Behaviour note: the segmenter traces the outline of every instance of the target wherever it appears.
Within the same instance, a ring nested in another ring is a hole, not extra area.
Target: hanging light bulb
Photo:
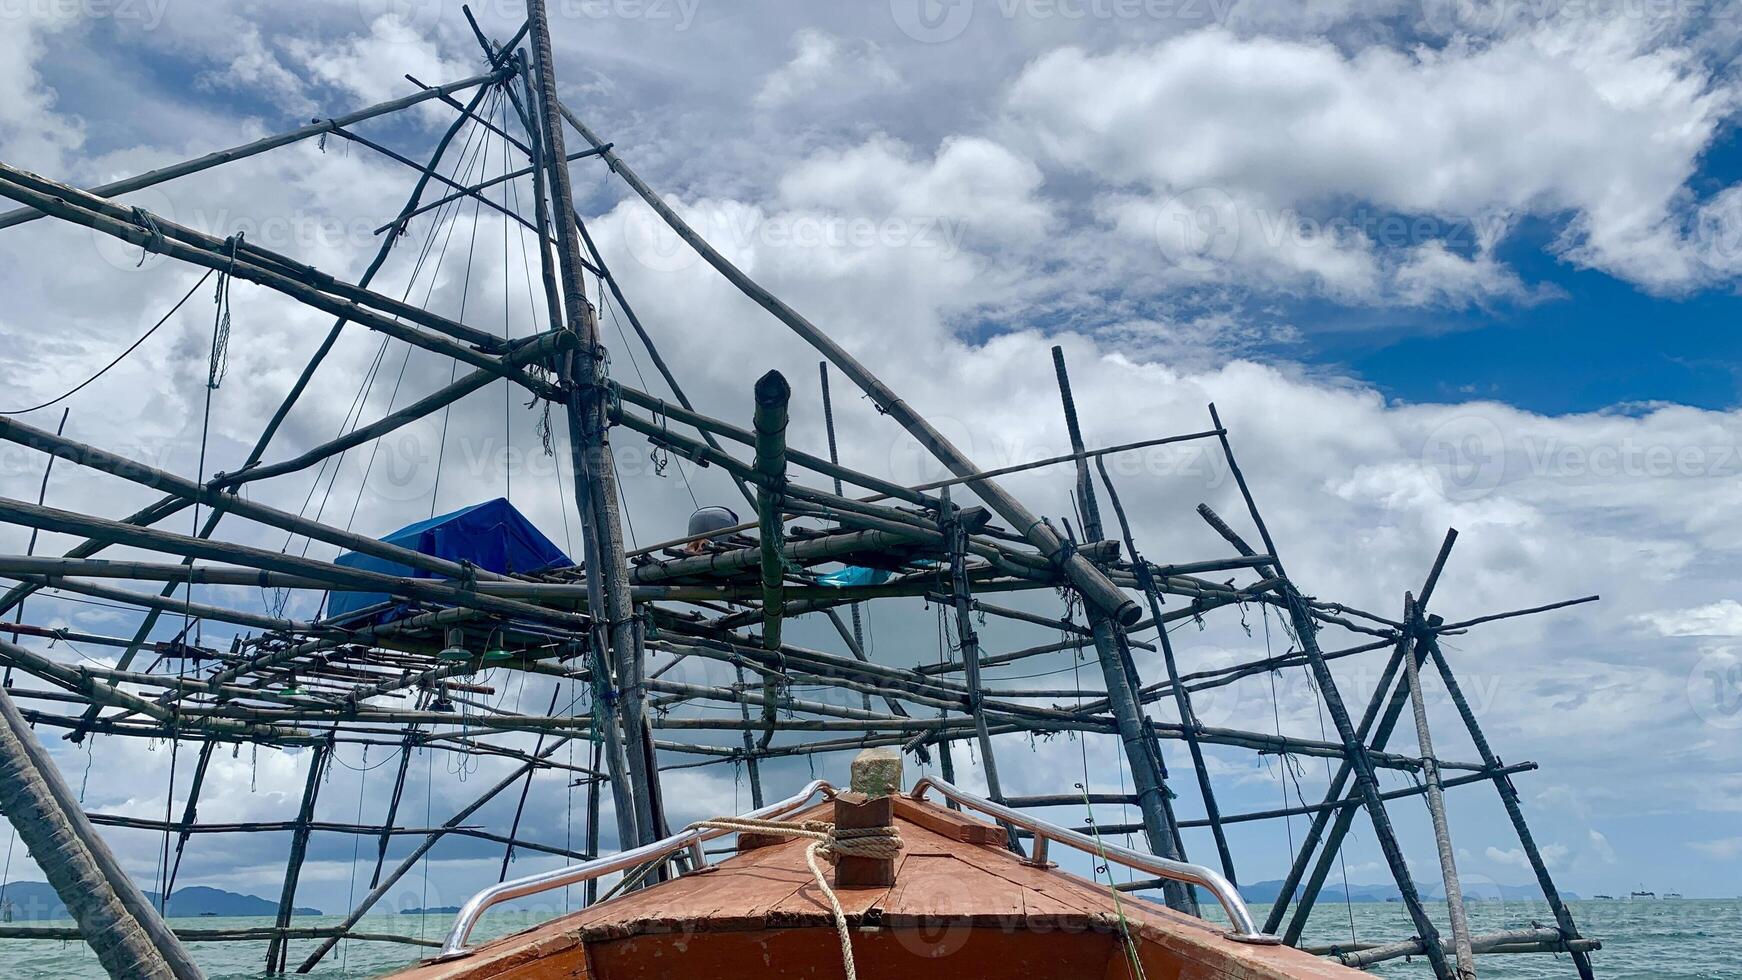
[[[485,652],[482,657],[483,661],[499,662],[515,659],[515,654],[505,648],[504,644],[500,640],[500,631],[493,631]]]
[[[287,696],[298,696],[302,695],[306,692],[298,685],[296,676],[290,673],[287,677],[285,686],[279,689],[277,693]]]
[[[446,647],[437,653],[437,658],[444,661],[466,661],[472,659],[472,655],[463,647],[463,632],[458,628],[449,628],[446,634]]]

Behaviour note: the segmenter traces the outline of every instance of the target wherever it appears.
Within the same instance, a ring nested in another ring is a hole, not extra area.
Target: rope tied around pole
[[[136,268],[142,267],[151,252],[162,250],[166,243],[166,239],[154,216],[143,208],[134,206],[131,215],[134,223],[149,233],[149,240],[141,243],[142,253]]]
[[[892,859],[899,856],[903,843],[898,830],[894,826],[844,830],[827,821],[808,820],[797,823],[739,817],[729,817],[701,821],[691,825],[690,829],[710,828],[739,833],[760,833],[806,839],[811,841],[805,852],[806,862],[818,886],[830,905],[841,949],[847,980],[858,980],[846,915],[818,862],[819,857],[831,859],[842,856],[882,859]]]

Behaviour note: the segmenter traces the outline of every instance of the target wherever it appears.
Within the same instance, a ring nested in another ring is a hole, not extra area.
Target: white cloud
[[[45,36],[70,26],[64,18],[30,19],[8,17],[5,30],[0,30],[0,96],[0,155],[10,163],[43,172],[57,172],[65,166],[66,156],[76,151],[84,140],[84,125],[75,112],[61,104],[54,92],[44,84],[35,62],[43,55]]]
[[[755,98],[756,107],[772,111],[792,102],[802,102],[813,108],[820,103],[843,103],[899,88],[903,81],[876,44],[867,40],[846,41],[819,30],[804,28],[793,35],[792,44],[795,51],[792,60],[768,76]]]
[[[1733,599],[1725,599],[1698,607],[1639,614],[1635,620],[1651,627],[1664,636],[1710,636],[1731,637],[1742,636],[1742,604]]]
[[[1349,55],[1325,41],[1240,36],[1218,29],[1193,32],[1152,45],[1099,53],[1068,47],[1040,56],[1012,87],[1008,109],[1052,160],[1105,181],[1144,187],[1160,199],[1208,188],[1229,195],[1240,208],[1283,217],[1351,206],[1364,238],[1384,239],[1383,214],[1430,216],[1450,223],[1440,234],[1476,238],[1455,226],[1497,214],[1573,215],[1560,249],[1567,258],[1655,288],[1682,289],[1706,278],[1681,230],[1688,203],[1687,179],[1735,102],[1735,93],[1692,55],[1628,20],[1566,19],[1493,40],[1403,51],[1372,45]],[[1463,285],[1500,286],[1502,296],[1518,287],[1492,270],[1484,277],[1459,276]],[[1429,240],[1406,232],[1417,246]]]
[[[1528,871],[1532,869],[1530,862],[1523,849],[1517,847],[1504,850],[1490,845],[1484,852],[1488,859],[1496,863],[1515,867]],[[1569,851],[1566,846],[1556,843],[1550,843],[1540,847],[1540,853],[1545,864],[1552,869],[1558,866],[1567,856]]]
[[[1736,806],[1741,749],[1694,718],[1677,665],[1689,628],[1728,629],[1742,532],[1734,520],[1739,413],[1672,406],[1550,417],[1497,404],[1401,405],[1358,381],[1238,358],[1252,347],[1301,337],[1219,311],[1173,310],[1166,289],[1208,281],[1231,290],[1292,290],[1348,301],[1456,306],[1537,298],[1493,250],[1519,215],[1573,208],[1607,231],[1601,262],[1635,229],[1595,187],[1608,181],[1668,215],[1685,178],[1674,162],[1709,138],[1709,112],[1683,60],[1594,38],[1588,52],[1557,47],[1545,28],[1487,45],[1408,55],[1378,47],[1356,56],[1319,42],[1203,34],[1148,49],[1044,56],[1019,85],[1010,115],[1043,122],[1041,143],[978,125],[976,106],[931,99],[940,126],[812,132],[763,169],[670,124],[665,105],[640,106],[619,148],[654,185],[685,188],[674,204],[740,265],[826,329],[989,466],[1065,451],[1048,347],[1065,345],[1090,442],[1107,444],[1206,427],[1205,402],[1218,402],[1291,572],[1315,594],[1390,613],[1418,581],[1447,525],[1464,531],[1434,605],[1452,619],[1603,591],[1602,605],[1480,628],[1444,642],[1490,735],[1508,760],[1535,759],[1545,770],[1517,778],[1606,814],[1635,815],[1676,799],[1713,812]],[[793,445],[824,446],[815,391],[816,357],[699,262],[667,263],[647,246],[643,205],[594,191],[581,184],[592,232],[667,357],[703,411],[742,421],[748,408],[748,365],[780,367],[796,383]],[[57,394],[127,343],[193,281],[184,269],[95,262],[88,234],[43,223],[3,233],[9,304],[0,314],[0,355],[20,394]],[[210,338],[209,294],[73,406],[77,437],[191,474],[199,435],[201,344]],[[393,165],[310,143],[165,189],[181,218],[197,203],[215,234],[235,230],[223,217],[390,216],[409,181]],[[294,100],[269,58],[362,102],[403,94],[402,70],[432,81],[478,71],[469,43],[379,20],[353,29],[215,63],[240,93]],[[216,393],[212,469],[234,465],[328,324],[260,290],[238,287],[232,383]],[[1189,511],[1201,499],[1238,522],[1242,507],[1217,456],[1192,448],[1109,460],[1151,556],[1216,556],[1224,547]],[[1196,270],[1202,243],[1177,252],[1149,281],[1122,278],[1131,266],[1163,266],[1154,231],[1194,174],[1214,175],[1248,214],[1231,269]],[[535,445],[531,418],[491,388],[455,411],[443,505],[502,492],[499,460],[456,465],[508,424],[519,451]],[[333,436],[373,362],[378,337],[349,331],[267,456],[277,460]],[[1316,694],[1293,675],[1279,687],[1232,685],[1198,703],[1210,722],[1319,737]],[[306,761],[266,752],[254,793],[248,756],[216,766],[211,818],[285,819]],[[375,534],[428,511],[432,487],[363,477],[357,453],[332,492],[326,516]],[[1317,221],[1306,204],[1345,195],[1472,223],[1468,248]],[[1118,789],[1117,746],[1098,738],[1012,745],[1014,780],[1041,791],[1086,768],[1097,791]],[[481,221],[468,318],[526,332],[519,247],[503,267],[500,222]],[[918,454],[835,374],[835,411],[849,465],[908,476]],[[92,778],[106,803],[161,808],[165,759],[98,740]],[[260,123],[224,116],[231,133],[187,135],[193,146],[125,146],[95,158],[64,142],[68,166],[118,176],[265,131]],[[1266,651],[1265,619],[1251,611],[1245,632],[1233,614],[1178,633],[1180,655],[1196,670]],[[684,482],[639,468],[625,489],[643,543],[678,525],[691,505]],[[398,406],[446,381],[448,367],[392,347],[363,414],[383,415],[404,363]],[[50,489],[54,503],[114,516],[142,495],[62,465]],[[514,479],[515,499],[556,537],[569,510],[537,450]],[[936,646],[931,622],[917,610],[873,613],[882,655],[908,662]],[[725,770],[699,770],[670,785],[667,796],[699,817],[740,808]],[[293,238],[285,249],[343,276],[361,269],[376,240]],[[1275,807],[1274,772],[1248,756],[1211,757],[1236,799]],[[27,618],[129,634],[134,618],[43,598]],[[1008,486],[1046,514],[1071,514],[1068,477],[1048,470],[1011,479]],[[212,843],[210,881],[229,858],[249,882],[270,882],[280,859]],[[444,851],[432,865],[456,895],[495,871]],[[430,305],[458,312],[463,218]],[[1072,74],[1114,83],[1050,112],[1039,78],[1081,84]],[[29,48],[3,90],[68,101],[36,78],[41,49]],[[540,781],[528,819],[560,836],[561,788]],[[381,275],[382,291],[401,293],[427,217]],[[820,45],[824,64],[895,57],[830,35]],[[0,493],[33,496],[40,459],[0,468]],[[1346,700],[1358,702],[1374,672],[1361,657],[1337,665]],[[258,489],[260,499],[296,509],[313,473]],[[363,786],[341,782],[324,797],[322,814],[348,820]],[[1638,107],[1593,78],[1608,70],[1637,72]],[[696,159],[723,163],[717,184],[672,182]],[[702,498],[733,492],[715,469],[685,472]],[[772,97],[800,116],[810,94],[795,74]],[[436,770],[436,811],[475,788]],[[617,378],[641,382],[606,313]],[[1089,289],[1112,281],[1145,302],[1125,309]],[[278,547],[284,539],[229,521],[223,535]],[[339,884],[349,845],[310,869]],[[1297,116],[1332,116],[1331,137],[1309,126],[1290,144]],[[1555,806],[1544,815],[1561,840],[1579,840],[1585,821],[1562,826]],[[855,242],[855,220],[909,219]],[[1646,642],[1616,623],[1678,624]],[[988,642],[1010,650],[1025,638],[987,628]],[[782,76],[785,52],[745,77]],[[22,551],[19,529],[0,528],[0,549]],[[636,464],[646,447],[624,437],[620,458]],[[1279,69],[1301,73],[1297,92],[1275,84]],[[627,82],[611,99],[627,104],[647,90]],[[1488,858],[1517,867],[1521,853],[1495,849]],[[238,589],[223,598],[251,606],[260,596]],[[111,409],[147,405],[137,421]]]
[[[1717,860],[1727,861],[1742,857],[1742,836],[1702,841],[1688,841],[1689,847],[1705,857]]]
[[[797,163],[779,179],[779,198],[789,206],[865,216],[875,219],[942,219],[962,226],[975,237],[971,244],[983,247],[1009,240],[1032,244],[1049,227],[1054,217],[1049,203],[1041,196],[1042,174],[1032,162],[996,142],[976,137],[952,137],[942,142],[932,159],[920,158],[909,145],[880,135],[859,145],[836,151],[822,150]]]
[[[423,24],[392,14],[384,14],[369,23],[367,35],[348,35],[336,40],[293,38],[287,41],[284,49],[294,64],[314,80],[351,93],[363,104],[373,104],[406,94],[406,73],[432,85],[480,73],[477,58],[467,51],[465,60],[456,56]],[[451,119],[453,111],[426,104],[420,112],[428,119]]]

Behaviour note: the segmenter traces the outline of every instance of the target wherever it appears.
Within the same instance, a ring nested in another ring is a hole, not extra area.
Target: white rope
[[[819,857],[833,858],[843,856],[892,859],[899,855],[903,843],[895,827],[843,829],[825,821],[805,821],[797,824],[781,821],[734,817],[701,821],[691,825],[691,829],[707,828],[739,833],[763,833],[811,840],[805,852],[806,862],[817,884],[831,907],[842,954],[847,980],[857,980],[856,966],[846,915],[818,862]]]

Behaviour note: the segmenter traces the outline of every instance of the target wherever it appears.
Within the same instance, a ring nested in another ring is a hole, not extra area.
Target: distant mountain
[[[1485,884],[1481,891],[1465,891],[1466,901],[1501,900],[1541,900],[1541,894],[1536,886]],[[1372,885],[1350,884],[1346,901],[1357,903],[1401,901],[1401,894],[1394,884]],[[1247,902],[1273,904],[1281,894],[1284,881],[1270,880],[1250,883],[1240,886],[1241,895]],[[1327,883],[1321,891],[1319,902],[1341,903],[1345,901],[1343,885]],[[1418,886],[1424,901],[1444,901],[1444,891],[1439,887],[1422,882]],[[1577,900],[1579,895],[1562,890],[1561,896],[1567,900]],[[1212,897],[1200,889],[1200,901],[1213,901]],[[1301,893],[1297,886],[1296,897]]]
[[[446,906],[444,907],[420,908],[410,908],[399,911],[401,915],[451,915],[456,914],[461,910],[459,906]]]
[[[203,915],[250,917],[277,915],[277,903],[262,898],[203,886],[189,886],[173,892],[165,912],[168,917],[195,917]],[[4,890],[4,899],[12,905],[13,921],[28,921],[71,918],[56,892],[47,883],[21,881],[9,883]],[[319,909],[302,907],[294,909],[294,915],[322,915]],[[158,896],[155,892],[146,891],[144,896],[155,904]]]

